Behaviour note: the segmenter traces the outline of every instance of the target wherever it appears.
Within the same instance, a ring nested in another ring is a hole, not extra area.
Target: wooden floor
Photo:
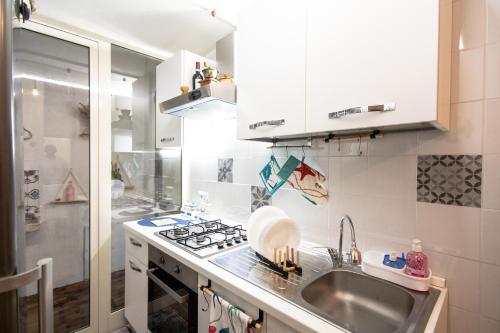
[[[54,289],[54,329],[55,333],[65,333],[74,331],[89,325],[90,321],[89,308],[89,298],[90,292],[89,281],[84,281]],[[37,295],[31,295],[20,299],[20,307],[23,318],[21,325],[21,332],[26,333],[38,333],[38,312]],[[112,307],[113,311],[122,308],[124,304],[124,271],[112,272]]]

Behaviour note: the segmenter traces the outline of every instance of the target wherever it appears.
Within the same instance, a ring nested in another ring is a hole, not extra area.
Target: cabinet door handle
[[[249,129],[253,130],[264,126],[281,126],[285,124],[285,119],[280,119],[278,120],[268,120],[259,122],[252,124],[249,125]]]
[[[371,112],[375,112],[396,111],[396,103],[385,103],[387,104],[371,105],[356,107],[354,107],[342,110],[329,113],[328,116],[329,119],[337,119],[352,114]]]
[[[129,237],[130,243],[135,246],[138,247],[142,247],[142,244],[133,238],[131,237]]]
[[[184,303],[188,301],[189,299],[189,294],[181,295],[172,289],[166,284],[164,282],[154,275],[154,272],[158,269],[156,268],[151,268],[153,269],[148,269],[146,273],[149,279],[151,280],[158,286],[166,293],[172,297],[176,302],[180,303]]]
[[[130,267],[133,270],[140,273],[143,271],[138,267],[131,261],[129,261]]]

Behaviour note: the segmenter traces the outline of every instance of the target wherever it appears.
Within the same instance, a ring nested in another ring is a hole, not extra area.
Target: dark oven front
[[[148,291],[148,328],[151,333],[197,333],[197,328],[198,309],[197,282],[198,278],[197,273],[188,267],[151,246],[149,248]]]

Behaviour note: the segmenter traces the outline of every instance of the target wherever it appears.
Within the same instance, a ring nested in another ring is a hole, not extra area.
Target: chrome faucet
[[[357,246],[354,227],[353,223],[351,219],[348,215],[344,215],[340,220],[340,226],[339,245],[338,250],[330,247],[326,248],[331,258],[334,268],[342,267],[343,263],[343,232],[344,220],[348,220],[351,232],[351,246],[350,250],[347,254],[348,258],[346,259],[347,264],[354,265],[360,265],[362,261],[361,253]]]
[[[357,246],[354,226],[352,220],[349,215],[344,215],[340,220],[340,228],[338,256],[337,261],[338,259],[338,267],[341,267],[343,262],[343,232],[344,220],[348,220],[351,232],[351,248],[348,254],[348,258],[347,263],[353,265],[360,265],[362,261],[361,253]]]

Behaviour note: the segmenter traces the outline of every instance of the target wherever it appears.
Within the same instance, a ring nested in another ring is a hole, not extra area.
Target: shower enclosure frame
[[[13,23],[14,30],[19,28],[28,30],[69,42],[87,47],[89,50],[89,91],[90,113],[90,135],[89,139],[90,151],[90,163],[89,167],[90,191],[89,206],[90,204],[89,225],[90,229],[89,236],[89,263],[90,269],[89,273],[90,283],[90,321],[89,326],[77,332],[84,333],[99,332],[99,257],[98,253],[99,245],[99,224],[101,209],[99,203],[106,195],[102,193],[103,188],[99,178],[103,172],[100,167],[103,162],[101,159],[102,154],[100,144],[100,137],[107,137],[107,133],[102,133],[103,129],[101,125],[99,108],[100,104],[99,97],[100,86],[99,77],[99,42],[93,39],[56,28],[34,20],[23,23],[14,18]]]

